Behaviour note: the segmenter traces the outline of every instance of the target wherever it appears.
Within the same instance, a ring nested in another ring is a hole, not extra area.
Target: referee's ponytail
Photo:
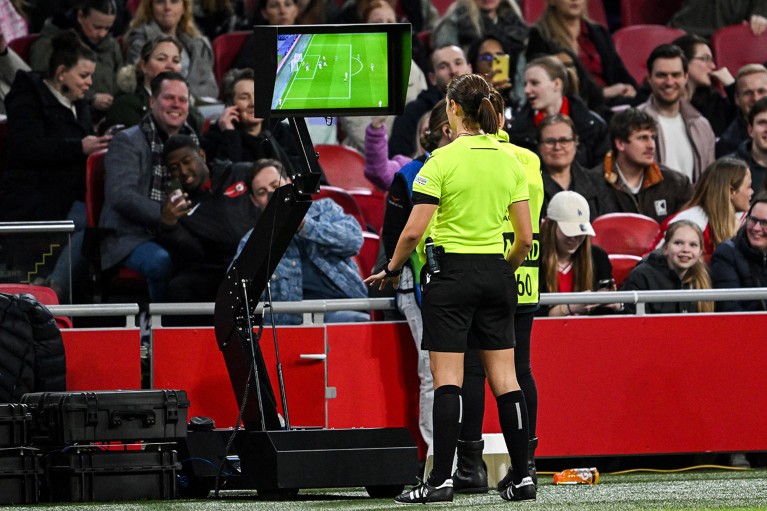
[[[464,127],[468,129],[481,129],[484,133],[493,134],[499,130],[498,116],[491,101],[492,89],[481,75],[473,74],[467,74],[452,79],[447,86],[446,97],[461,107]]]

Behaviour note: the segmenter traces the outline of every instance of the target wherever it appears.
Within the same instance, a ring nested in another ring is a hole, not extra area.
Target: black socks
[[[518,484],[523,478],[528,476],[528,422],[527,411],[523,392],[518,390],[506,393],[496,398],[500,424],[511,460],[513,473],[513,483]]]
[[[461,425],[462,406],[461,399],[461,388],[454,385],[444,385],[434,390],[433,415],[434,433],[433,444],[433,468],[427,482],[433,486],[439,486],[447,479],[451,477],[453,460]]]

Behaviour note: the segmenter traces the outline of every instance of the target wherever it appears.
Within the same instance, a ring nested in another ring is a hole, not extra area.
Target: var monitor
[[[348,116],[353,115],[391,115],[401,113],[404,107],[411,61],[411,28],[409,24],[365,24],[352,25],[255,26],[254,33],[258,48],[275,48],[274,53],[268,51],[258,52],[253,57],[256,80],[256,117]]]

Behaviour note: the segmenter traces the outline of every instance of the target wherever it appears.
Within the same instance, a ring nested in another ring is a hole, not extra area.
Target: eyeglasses
[[[710,63],[714,61],[714,59],[712,55],[705,54],[707,55],[696,56],[691,58],[691,60],[699,60],[705,63]]]
[[[762,230],[763,230],[767,231],[767,219],[761,219],[750,215],[748,216],[747,217],[747,222],[749,226],[749,227],[753,227],[757,224],[759,224]]]
[[[546,138],[541,141],[542,144],[549,148],[554,148],[559,145],[564,148],[567,148],[575,142],[575,137],[562,137],[560,138]]]

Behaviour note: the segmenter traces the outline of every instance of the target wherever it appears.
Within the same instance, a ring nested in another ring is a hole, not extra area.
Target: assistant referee
[[[480,75],[464,75],[451,80],[447,87],[446,108],[450,127],[457,135],[453,142],[433,152],[416,178],[413,187],[413,208],[393,255],[382,270],[366,279],[366,283],[384,286],[389,279],[396,287],[400,270],[427,230],[438,252],[444,252],[438,258],[439,272],[432,270],[424,285],[422,312],[424,326],[423,349],[429,350],[435,389],[433,411],[433,470],[425,481],[394,499],[401,503],[417,503],[453,501],[452,463],[461,425],[461,387],[463,379],[463,361],[470,331],[472,335],[472,347],[479,349],[491,389],[496,397],[500,423],[512,462],[513,478],[500,495],[507,500],[535,499],[536,490],[527,470],[528,424],[524,398],[514,371],[514,328],[513,315],[517,300],[514,271],[522,264],[533,242],[526,177],[517,159],[504,150],[491,135],[498,131],[498,117],[491,102],[491,88]],[[509,254],[504,258],[504,222],[508,218],[516,235]]]

